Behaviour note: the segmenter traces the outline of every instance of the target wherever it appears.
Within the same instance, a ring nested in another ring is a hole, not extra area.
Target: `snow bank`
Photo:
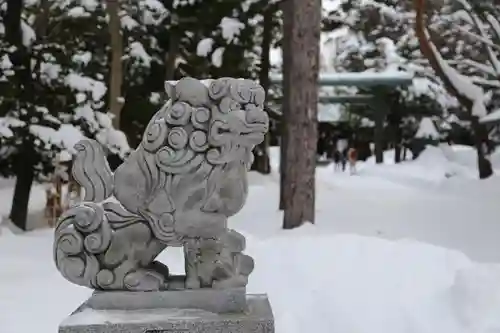
[[[500,295],[498,267],[474,264],[461,253],[407,240],[397,242],[359,236],[325,234],[318,227],[307,226],[293,231],[283,232],[263,241],[248,234],[248,253],[256,258],[256,270],[251,276],[248,290],[252,293],[268,293],[275,313],[277,333],[328,332],[389,333],[411,332],[416,333],[471,333],[492,332],[500,327],[496,314],[500,309]],[[52,264],[51,245],[52,240],[51,231],[33,233],[23,236],[5,235],[0,240],[0,265],[9,269],[0,271],[0,326],[4,332],[17,333],[32,331],[50,333],[57,331],[57,325],[91,293],[88,289],[72,285],[61,277]],[[167,251],[160,257],[178,273],[182,266],[180,251]],[[51,306],[46,306],[47,299],[51,299]],[[29,312],[30,320],[24,320]]]
[[[500,328],[500,318],[497,311],[500,307],[500,265],[475,265],[468,268],[458,271],[455,277],[454,283],[450,290],[450,300],[453,304],[453,309],[455,314],[459,319],[461,324],[468,328],[473,332],[497,332]]]
[[[395,181],[399,183],[411,185],[419,187],[436,186],[440,186],[449,179],[453,177],[457,177],[465,179],[477,179],[477,165],[475,151],[471,148],[468,150],[455,151],[454,147],[443,144],[438,147],[428,146],[415,161],[408,161],[398,164],[394,164],[394,155],[393,150],[385,152],[384,157],[384,164],[374,164],[374,157],[369,158],[366,163],[360,163],[359,168],[359,175],[375,176]],[[387,155],[388,161],[385,160]]]
[[[488,315],[500,309],[497,299],[486,292],[476,293],[475,289],[488,289],[496,295],[500,290],[500,284],[491,282],[496,273],[487,266],[475,266],[462,254],[410,241],[393,242],[356,236],[325,236],[316,231],[309,234],[303,230],[297,230],[263,242],[251,240],[249,251],[256,256],[257,269],[249,284],[249,291],[269,293],[277,322],[277,332],[300,333],[309,331],[320,332],[364,332],[368,333],[433,332],[449,333],[468,332],[487,332],[476,328],[500,329],[497,322],[491,322]],[[473,299],[472,309],[464,311]],[[480,287],[487,281],[486,288]]]

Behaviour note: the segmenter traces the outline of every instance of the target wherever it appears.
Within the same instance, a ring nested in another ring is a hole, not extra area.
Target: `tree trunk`
[[[24,1],[20,0],[8,0],[6,14],[4,18],[5,32],[5,38],[8,43],[15,48],[15,52],[11,55],[10,60],[12,61],[15,74],[12,81],[15,86],[18,93],[18,99],[12,107],[16,109],[25,108],[28,110],[31,108],[31,101],[34,95],[33,81],[31,75],[31,58],[28,50],[22,43],[21,17]],[[10,218],[17,227],[23,230],[27,230],[27,222],[29,196],[34,177],[34,163],[35,153],[32,149],[32,145],[27,132],[26,135],[22,135],[23,142],[19,145],[16,160],[16,182],[10,214]]]
[[[377,164],[382,164],[384,161],[383,155],[384,149],[384,131],[385,113],[380,107],[375,110],[374,120],[375,124],[374,133],[374,141],[375,159]]]
[[[7,8],[4,19],[5,33],[6,41],[10,44],[14,46],[22,45],[21,15],[23,7],[24,1],[22,0],[7,0]]]
[[[120,4],[119,0],[107,0],[107,12],[109,16],[109,29],[111,44],[112,59],[111,60],[110,85],[109,96],[109,108],[110,112],[113,116],[113,125],[116,129],[120,129],[120,118],[123,105],[122,89],[123,75],[122,59],[123,57],[123,37],[121,33],[121,24],[119,14],[120,8]]]
[[[395,163],[401,163],[401,157],[402,149],[401,144],[400,142],[396,142],[395,145]]]
[[[288,118],[287,135],[289,141],[286,148],[286,164],[292,167],[287,170],[286,180],[288,184],[285,188],[284,199],[284,217],[283,228],[289,229],[301,226],[305,222],[315,223],[315,176],[317,141],[317,117],[318,95],[319,53],[321,18],[321,0],[289,0],[292,4],[293,22],[291,32],[290,49],[294,51],[291,54],[291,65],[287,74],[291,84],[289,94],[284,97],[289,100],[290,113]]]
[[[292,35],[293,14],[292,1],[288,0],[281,2],[283,17],[283,29],[282,52],[282,65],[283,79],[282,86],[283,90],[282,109],[281,108],[282,114],[280,128],[280,133],[281,137],[280,144],[280,196],[279,209],[284,211],[285,203],[285,193],[287,192],[286,185],[288,184],[286,179],[288,171],[286,158],[288,141],[287,132],[288,132],[287,128],[289,125],[288,121],[290,110],[290,106],[289,99],[291,86],[290,79],[291,55],[291,45],[290,41],[292,38],[291,33]]]
[[[41,0],[40,2],[39,11],[36,16],[34,24],[34,28],[36,33],[37,38],[43,37],[44,38],[46,37],[48,25],[49,23],[50,13],[51,1],[49,0]]]
[[[165,66],[165,80],[175,80],[176,62],[177,57],[179,52],[180,40],[179,32],[177,28],[178,20],[177,16],[173,16],[171,21],[172,26],[169,32],[169,47],[167,55],[166,53]]]
[[[259,79],[261,85],[266,93],[266,98],[268,93],[270,84],[269,76],[270,68],[270,51],[272,40],[273,17],[274,11],[272,7],[268,7],[264,13],[263,27],[262,44]],[[263,174],[270,174],[271,172],[269,153],[269,148],[270,134],[267,133],[262,143],[255,148],[255,159],[253,165],[253,169]]]
[[[16,163],[16,180],[13,199],[10,214],[10,218],[14,225],[23,230],[28,230],[27,221],[30,193],[34,178],[34,156],[35,152],[28,146],[28,142],[21,147]]]
[[[396,109],[392,106],[393,109],[390,111],[390,115],[388,117],[389,125],[391,129],[392,138],[394,146],[395,153],[394,157],[395,163],[401,163],[402,145],[402,136],[401,121],[402,123],[400,111]]]
[[[473,119],[471,122],[474,138],[474,143],[476,148],[477,154],[478,170],[480,179],[485,179],[493,175],[493,171],[492,166],[490,161],[487,157],[486,147],[485,146],[488,141],[488,137],[487,130],[484,124],[480,123],[477,117],[473,117]]]

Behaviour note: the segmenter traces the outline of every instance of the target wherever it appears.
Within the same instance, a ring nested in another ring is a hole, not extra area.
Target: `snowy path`
[[[245,208],[230,221],[230,225],[247,235],[249,254],[256,259],[256,271],[250,276],[249,292],[264,292],[269,294],[276,320],[277,333],[329,332],[386,333],[500,333],[500,264],[477,264],[473,262],[500,262],[500,205],[500,176],[482,182],[471,178],[460,166],[452,165],[451,169],[458,172],[455,178],[447,179],[444,174],[450,170],[450,165],[437,163],[423,164],[418,161],[402,165],[386,166],[361,165],[359,175],[338,174],[327,168],[319,168],[317,174],[316,226],[308,225],[293,231],[281,231],[282,215],[278,210],[279,178],[276,174],[266,177],[251,172],[249,198]],[[74,286],[64,280],[56,270],[52,261],[52,230],[43,230],[16,236],[5,230],[0,240],[0,332],[17,333],[32,332],[55,333],[60,322],[92,293],[85,288]],[[182,273],[183,263],[180,249],[168,249],[159,256],[175,273]],[[38,186],[33,192],[32,208],[37,208],[43,200],[43,190]],[[9,188],[0,188],[0,194],[6,203],[2,209],[10,206]]]
[[[339,234],[353,234],[380,237],[387,239],[412,239],[461,251],[474,260],[480,262],[500,262],[500,224],[497,219],[500,214],[500,206],[497,201],[500,196],[500,177],[490,180],[486,186],[479,186],[479,181],[469,181],[463,184],[459,181],[448,183],[444,186],[429,186],[422,182],[415,182],[418,186],[403,185],[394,181],[363,174],[350,176],[346,173],[332,173],[331,169],[318,169],[317,194],[317,220],[318,234],[327,231]],[[281,232],[282,214],[277,210],[279,194],[279,176],[274,174],[270,177],[263,177],[253,173],[251,180],[253,184],[247,205],[231,222],[234,227],[262,238],[272,237],[277,233]],[[263,196],[269,199],[262,200]]]

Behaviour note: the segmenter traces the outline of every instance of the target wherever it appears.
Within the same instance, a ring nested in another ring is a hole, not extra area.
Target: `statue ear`
[[[168,99],[173,100],[176,96],[176,90],[175,86],[174,81],[165,81],[164,86],[165,91],[167,95]]]

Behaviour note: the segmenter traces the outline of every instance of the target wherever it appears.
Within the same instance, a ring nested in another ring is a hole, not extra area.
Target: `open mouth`
[[[250,126],[247,126],[245,130],[240,133],[240,134],[244,139],[252,144],[258,144],[262,142],[268,130],[268,128],[267,124],[257,123],[255,123]]]
[[[258,134],[256,133],[265,134],[268,130],[268,125],[264,123],[254,123],[252,124],[246,124],[245,129],[240,133],[243,135]]]

